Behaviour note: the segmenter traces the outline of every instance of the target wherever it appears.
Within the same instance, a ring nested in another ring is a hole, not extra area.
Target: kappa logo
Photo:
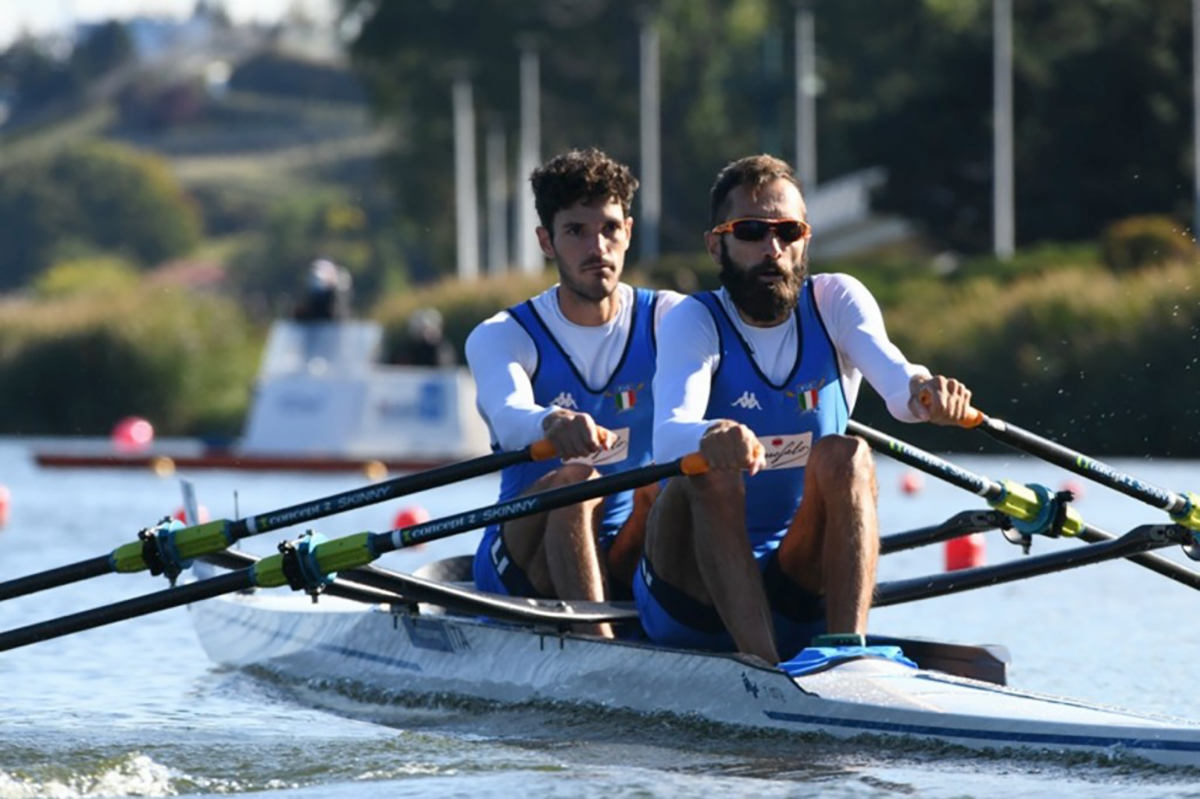
[[[762,407],[754,393],[750,391],[744,391],[742,395],[731,403],[732,406],[747,409],[762,410]]]
[[[577,410],[578,406],[570,392],[562,391],[552,400],[550,404],[566,409]]]

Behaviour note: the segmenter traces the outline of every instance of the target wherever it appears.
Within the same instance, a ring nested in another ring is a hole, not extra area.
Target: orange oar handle
[[[680,470],[683,475],[693,476],[703,474],[709,471],[709,465],[707,461],[700,452],[694,452],[684,456],[680,460]],[[761,457],[764,451],[761,442],[756,444],[755,453],[755,458]]]
[[[530,455],[533,461],[539,461],[551,459],[558,456],[557,451],[553,444],[547,439],[541,439],[530,445]]]
[[[959,426],[970,429],[980,426],[987,418],[983,412],[973,407],[968,406],[967,414],[964,418],[958,422]],[[930,407],[932,403],[932,392],[928,389],[922,389],[919,395],[919,402],[926,407]]]

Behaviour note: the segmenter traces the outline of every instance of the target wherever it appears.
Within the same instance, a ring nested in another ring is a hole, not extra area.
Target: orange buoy
[[[948,540],[945,545],[945,571],[951,571],[976,567],[985,564],[985,536],[981,533],[973,533],[968,535]]]
[[[0,485],[0,528],[8,524],[9,516],[11,494],[8,488],[4,485]]]
[[[141,417],[132,416],[121,419],[114,427],[111,434],[112,444],[117,451],[123,453],[134,453],[143,451],[153,442],[154,430],[150,422]]]
[[[201,524],[210,521],[210,513],[206,506],[200,504],[197,508],[197,513],[199,517],[196,523]],[[187,524],[185,507],[179,506],[171,517],[183,523]]]
[[[902,476],[900,484],[901,491],[907,495],[914,495],[923,489],[923,479],[921,475],[914,471],[908,471]]]

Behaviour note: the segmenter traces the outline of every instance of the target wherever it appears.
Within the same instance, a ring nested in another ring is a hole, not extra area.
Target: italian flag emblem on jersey
[[[817,409],[819,398],[818,389],[810,389],[797,392],[797,399],[800,410],[805,411],[809,411]]]
[[[615,395],[615,403],[618,410],[622,411],[630,409],[636,404],[637,398],[637,392],[635,389],[627,388],[628,389],[618,390]]]

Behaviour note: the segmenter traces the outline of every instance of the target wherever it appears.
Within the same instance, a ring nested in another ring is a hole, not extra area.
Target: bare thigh
[[[505,522],[501,528],[505,545],[514,561],[526,574],[537,589],[552,593],[547,582],[549,573],[546,557],[545,544],[548,522],[551,514],[569,510],[565,508],[557,511],[548,511]],[[566,464],[561,467],[541,477],[526,489],[521,496],[537,493],[578,483],[599,476],[591,466],[580,464]],[[584,502],[572,507],[583,513],[590,514],[593,531],[598,527],[603,500],[599,498]]]
[[[867,492],[875,503],[878,492],[873,465],[868,456],[864,459],[862,452],[866,445],[858,438],[838,435],[823,437],[814,448],[806,470],[803,497],[780,546],[779,555],[780,564],[786,574],[805,590],[819,594],[825,592],[824,567],[825,541],[830,523],[830,502],[845,504],[846,496],[830,496],[831,492],[844,492],[848,497],[855,481],[867,481]]]

